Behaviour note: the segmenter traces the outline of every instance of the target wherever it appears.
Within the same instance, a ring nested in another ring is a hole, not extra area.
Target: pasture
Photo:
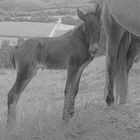
[[[26,22],[0,22],[0,36],[7,37],[36,37],[41,36],[39,37],[49,36],[50,33],[54,27],[56,23],[42,23]]]
[[[18,110],[17,127],[15,131],[8,136],[7,140],[94,140],[139,140],[140,134],[140,93],[139,95],[140,90],[139,86],[140,80],[140,63],[135,64],[132,69],[130,73],[129,84],[129,96],[130,101],[125,105],[121,106],[117,105],[113,108],[109,110],[106,110],[106,105],[104,102],[103,92],[105,81],[105,57],[99,57],[92,61],[90,65],[86,68],[82,76],[79,93],[76,99],[76,113],[74,118],[70,121],[69,125],[65,126],[61,125],[61,117],[63,106],[64,96],[63,92],[66,78],[66,70],[60,70],[57,71],[53,70],[45,70],[43,71],[39,70],[37,75],[31,82],[27,87],[23,93],[18,103]],[[0,140],[4,140],[6,119],[6,111],[7,93],[11,87],[15,79],[16,75],[15,70],[1,70],[0,73],[0,125]]]

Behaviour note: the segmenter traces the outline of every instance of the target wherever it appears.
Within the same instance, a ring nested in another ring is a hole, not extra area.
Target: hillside
[[[84,8],[89,9],[91,6],[93,10],[93,3],[97,1],[97,0],[57,0],[0,0],[0,22],[7,21],[21,21],[40,22],[55,22],[56,20],[57,19],[52,16],[61,15],[75,15],[76,13],[76,9],[79,8]]]
[[[30,11],[46,9],[58,8],[62,7],[66,8],[77,7],[86,6],[90,6],[90,3],[93,3],[91,2],[95,0],[56,0],[58,1],[54,0],[0,0],[0,11]]]

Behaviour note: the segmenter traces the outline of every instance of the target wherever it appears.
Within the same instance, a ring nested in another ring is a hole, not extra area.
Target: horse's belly
[[[64,64],[57,65],[51,64],[47,64],[47,69],[56,69],[54,70],[61,69],[66,69],[66,65]]]
[[[138,36],[140,36],[140,0],[106,0],[109,10],[116,21],[123,27],[127,30]]]
[[[65,58],[60,59],[58,58],[48,58],[43,65],[48,69],[66,69],[66,62]]]

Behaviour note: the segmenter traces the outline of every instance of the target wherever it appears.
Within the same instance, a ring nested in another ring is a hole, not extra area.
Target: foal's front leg
[[[67,73],[67,77],[64,93],[65,97],[64,104],[63,112],[62,119],[64,122],[67,122],[69,119],[70,118],[73,116],[74,112],[75,111],[71,109],[71,105],[72,107],[71,102],[69,105],[68,103],[70,100],[69,93],[72,81],[73,81],[75,76],[76,76],[77,70],[76,66],[69,63],[68,62]]]
[[[81,76],[83,71],[87,66],[93,59],[92,55],[91,57],[78,68],[74,67],[76,66],[70,65],[68,68],[68,73],[66,85],[65,90],[65,97],[64,106],[62,120],[66,123],[68,122],[71,117],[73,117],[74,113],[74,108],[75,98],[79,89],[79,84]]]

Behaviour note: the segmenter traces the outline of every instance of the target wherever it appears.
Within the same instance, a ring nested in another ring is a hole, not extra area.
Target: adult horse
[[[77,14],[83,23],[74,29],[69,31],[63,35],[58,37],[46,38],[31,38],[25,41],[21,44],[13,49],[11,53],[11,60],[13,64],[17,71],[17,75],[15,83],[11,89],[8,94],[8,112],[7,121],[9,125],[14,122],[16,118],[16,109],[17,103],[22,92],[30,81],[35,75],[39,67],[42,66],[48,69],[67,69],[67,78],[65,88],[65,99],[64,104],[63,115],[62,119],[66,122],[73,116],[74,112],[74,106],[75,98],[77,94],[79,87],[79,82],[83,71],[88,64],[92,61],[95,54],[98,48],[97,48],[100,38],[100,20],[101,10],[98,4],[94,12],[90,12],[86,14],[78,9]]]
[[[107,40],[107,47],[106,68],[106,80],[105,93],[106,101],[108,106],[112,105],[114,101],[114,97],[113,92],[114,82],[116,82],[117,96],[118,97],[119,95],[120,99],[120,104],[125,103],[127,98],[128,80],[128,76],[129,70],[131,66],[131,61],[136,54],[136,51],[137,47],[132,47],[135,46],[131,44],[131,33],[135,35],[140,37],[140,14],[139,16],[140,10],[140,1],[138,0],[105,0],[102,13],[102,17],[103,25],[105,32]]]

